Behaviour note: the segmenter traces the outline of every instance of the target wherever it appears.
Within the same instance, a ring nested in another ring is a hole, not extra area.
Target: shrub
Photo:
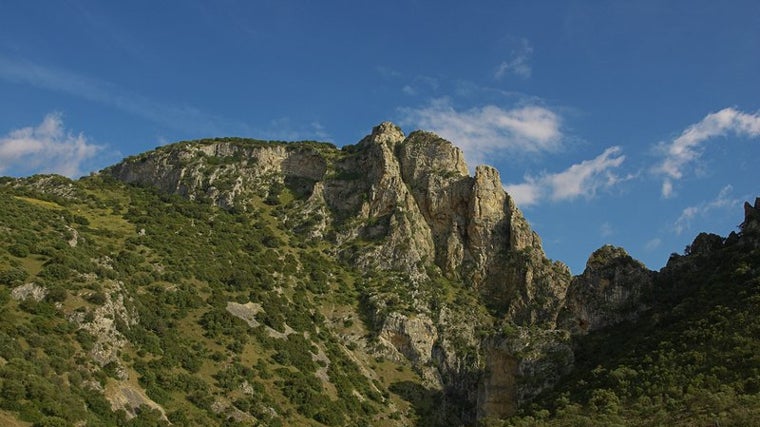
[[[26,245],[17,243],[17,244],[12,245],[8,248],[8,252],[12,255],[21,258],[27,257],[30,253],[29,247]]]
[[[96,292],[92,294],[91,294],[86,298],[90,303],[98,305],[102,305],[106,303],[107,299],[107,296],[102,292]]]
[[[46,296],[46,299],[51,302],[62,302],[66,300],[68,293],[63,287],[59,286],[55,286],[48,289],[48,292]]]
[[[0,285],[12,286],[21,285],[28,275],[25,270],[18,268],[13,267],[2,270],[0,266]]]

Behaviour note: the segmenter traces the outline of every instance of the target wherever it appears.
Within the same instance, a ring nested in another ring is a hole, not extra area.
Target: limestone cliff
[[[279,188],[285,181],[292,182],[303,194],[310,193],[312,184],[324,177],[327,165],[325,160],[320,154],[316,145],[292,145],[254,141],[248,144],[241,144],[238,138],[222,138],[193,143],[178,143],[128,159],[103,171],[125,182],[154,187],[165,193],[176,194],[193,199],[206,199],[222,207],[231,208],[244,196],[256,191],[265,196]]]
[[[572,279],[566,266],[546,259],[540,241],[502,186],[498,171],[485,165],[469,170],[458,147],[430,132],[416,131],[407,136],[394,124],[383,123],[356,144],[341,148],[318,142],[289,143],[223,138],[177,143],[140,155],[78,181],[52,176],[0,180],[0,227],[4,243],[0,263],[0,304],[3,309],[0,360],[3,407],[39,425],[122,424],[127,422],[157,425],[163,420],[180,426],[195,420],[207,426],[235,422],[261,425],[484,425],[548,423],[564,413],[576,420],[618,420],[614,407],[657,400],[660,414],[684,396],[683,382],[698,372],[733,372],[735,390],[757,391],[757,383],[746,379],[745,353],[755,322],[760,232],[760,199],[745,205],[745,222],[727,237],[702,232],[660,272],[651,272],[621,249],[606,245],[592,254],[583,273]],[[629,399],[634,378],[655,378],[640,398]],[[698,397],[726,389],[718,380],[702,391],[701,381],[688,386]],[[675,376],[659,376],[681,366],[688,368]],[[691,365],[698,360],[710,362],[696,371]],[[720,324],[743,332],[725,334]],[[38,417],[50,412],[67,418]]]
[[[221,207],[245,209],[247,201],[253,194],[274,199],[285,187],[297,198],[308,200],[302,209],[322,212],[334,229],[333,241],[342,244],[359,241],[377,242],[354,254],[356,265],[366,268],[371,266],[407,273],[412,280],[428,280],[427,266],[434,265],[447,277],[465,280],[483,293],[496,311],[516,316],[520,323],[553,326],[559,306],[548,300],[562,301],[570,273],[562,265],[549,263],[544,255],[539,237],[534,233],[511,198],[503,189],[498,171],[489,166],[477,166],[474,178],[469,175],[461,150],[432,133],[417,131],[406,137],[397,126],[385,121],[355,146],[338,150],[329,144],[311,143],[269,143],[231,138],[174,144],[124,161],[103,171],[125,182],[158,187],[160,191],[196,199],[207,199]]]
[[[531,327],[536,337],[554,328],[571,277],[566,265],[546,259],[541,243],[510,196],[504,191],[498,171],[490,166],[476,166],[474,176],[470,176],[461,150],[435,134],[418,130],[407,136],[395,125],[385,121],[355,145],[338,149],[322,142],[277,143],[227,138],[177,143],[123,161],[103,172],[125,182],[156,187],[162,192],[213,203],[221,207],[242,212],[256,209],[255,199],[274,206],[287,203],[281,219],[296,232],[329,243],[334,254],[364,272],[386,271],[397,284],[395,290],[409,296],[399,304],[390,304],[396,296],[378,290],[367,290],[365,304],[374,325],[379,346],[386,356],[407,358],[430,386],[475,406],[481,372],[491,372],[487,380],[496,383],[503,380],[492,374],[500,369],[494,352],[516,360],[517,371],[524,372],[544,347],[536,347],[531,359],[521,358],[514,345],[484,344],[479,337],[488,336],[495,323]],[[442,282],[467,289],[481,299],[466,306],[446,298]],[[497,399],[526,400],[535,393],[536,387],[520,383],[515,393]],[[485,385],[486,400],[493,400],[495,388]],[[480,412],[488,416],[490,405],[484,405]],[[556,375],[548,375],[547,384],[555,380]],[[554,366],[559,373],[568,367]]]
[[[520,404],[528,401],[543,391],[552,387],[561,376],[569,372],[572,366],[574,357],[570,342],[570,334],[563,330],[542,330],[520,327],[508,330],[483,341],[483,351],[487,368],[479,385],[477,402],[478,410],[478,418],[504,418],[514,414]]]

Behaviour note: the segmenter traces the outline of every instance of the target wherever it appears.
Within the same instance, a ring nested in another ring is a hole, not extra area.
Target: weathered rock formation
[[[483,352],[487,367],[478,388],[478,418],[504,418],[514,414],[520,404],[528,401],[543,391],[552,387],[561,376],[569,372],[574,360],[573,353],[570,343],[570,334],[563,330],[539,330],[522,327],[518,327],[483,341]]]
[[[124,182],[156,186],[162,191],[195,199],[205,198],[223,207],[245,207],[247,195],[272,197],[284,187],[306,201],[305,214],[318,211],[335,225],[335,241],[341,243],[359,240],[379,242],[356,254],[356,265],[405,272],[413,280],[427,280],[427,267],[434,264],[447,276],[464,280],[480,290],[495,310],[516,317],[519,323],[553,326],[569,279],[569,271],[560,263],[550,263],[544,255],[539,237],[532,230],[513,201],[503,189],[498,171],[489,166],[477,166],[474,177],[470,177],[461,150],[432,133],[417,131],[406,137],[397,126],[385,121],[355,146],[338,150],[328,144],[310,143],[294,144],[247,142],[235,139],[204,140],[197,143],[178,143],[127,160],[104,171]]]
[[[745,234],[760,234],[760,197],[755,199],[754,206],[749,203],[750,202],[745,202],[744,207],[744,214],[745,218],[741,225],[742,231]]]
[[[11,298],[18,300],[25,300],[29,298],[33,299],[35,301],[40,301],[44,299],[48,292],[47,289],[34,283],[28,283],[15,287],[11,292]]]
[[[99,199],[98,189],[47,176],[6,182],[12,185],[28,185],[65,208],[67,199],[78,199],[77,210],[85,206],[112,207],[115,219],[122,214],[125,197],[134,201],[118,229],[87,227],[77,221],[52,228],[56,245],[75,255],[61,260],[100,255],[68,276],[75,282],[66,295],[48,279],[29,283],[16,255],[4,257],[3,283],[14,288],[9,294],[26,314],[54,307],[66,316],[79,344],[75,359],[79,370],[106,374],[82,382],[132,417],[145,405],[173,419],[176,407],[153,374],[159,367],[203,373],[206,383],[183,377],[195,389],[213,388],[215,393],[190,401],[216,418],[256,424],[281,414],[275,405],[265,405],[265,384],[273,384],[301,416],[341,426],[352,413],[379,411],[373,421],[410,425],[418,415],[420,424],[471,425],[513,415],[519,407],[555,385],[574,365],[573,349],[596,340],[583,335],[644,316],[647,327],[694,290],[695,278],[733,254],[751,252],[760,244],[760,199],[745,205],[745,223],[727,238],[703,232],[659,273],[650,271],[620,248],[605,246],[592,253],[582,274],[572,279],[566,265],[546,259],[540,241],[502,185],[497,169],[479,165],[471,176],[461,150],[431,132],[416,131],[407,136],[396,126],[386,121],[355,145],[341,148],[318,142],[284,143],[227,138],[178,143],[130,158],[101,173],[129,184],[155,187],[161,197],[130,189],[104,176],[92,176],[88,185],[103,185],[117,197]],[[299,401],[300,397],[324,395],[339,397],[335,411],[311,413],[330,403],[325,400]],[[177,216],[162,218],[148,202],[176,203]],[[123,263],[113,261],[118,241],[129,247]],[[176,195],[217,207],[181,202],[163,195]],[[194,338],[181,343],[175,331],[189,332]],[[408,401],[397,407],[387,392]],[[0,357],[0,365],[22,359],[15,357]],[[209,357],[222,371],[207,370]],[[741,265],[735,274],[750,273],[749,265]],[[189,362],[176,355],[191,350]],[[11,221],[2,230],[12,232]]]
[[[534,344],[530,359],[516,353],[519,345],[499,343],[483,344],[478,337],[495,321],[533,328],[538,336],[554,327],[571,277],[566,265],[547,260],[539,240],[510,196],[504,191],[498,171],[490,166],[478,166],[471,177],[461,150],[433,133],[416,131],[407,136],[396,126],[385,121],[355,145],[339,150],[329,144],[308,142],[287,144],[234,139],[220,139],[174,144],[126,160],[103,172],[128,183],[158,187],[160,191],[243,211],[251,208],[254,199],[275,205],[284,199],[295,200],[298,213],[285,219],[295,229],[329,241],[336,248],[334,253],[364,271],[389,271],[406,281],[412,301],[404,301],[415,313],[397,312],[378,295],[367,298],[381,346],[397,356],[410,360],[429,385],[473,403],[478,399],[477,383],[480,371],[491,372],[486,378],[490,385],[509,380],[499,377],[502,356],[515,359],[518,374],[523,378],[545,348]],[[456,307],[419,297],[437,276],[477,291],[492,318],[488,321],[476,320]],[[484,385],[485,400],[502,399],[522,401],[535,394],[536,387],[520,384],[514,393],[494,398],[497,386]],[[484,403],[480,413],[488,415],[492,406],[499,415],[507,409]],[[558,376],[546,375],[549,384]],[[560,372],[568,367],[552,367]]]
[[[634,320],[649,306],[653,281],[655,273],[649,270],[641,263],[632,258],[624,249],[607,245],[594,252],[588,259],[585,270],[581,275],[574,277],[568,290],[564,308],[560,316],[559,326],[578,334],[583,334],[628,320]]]

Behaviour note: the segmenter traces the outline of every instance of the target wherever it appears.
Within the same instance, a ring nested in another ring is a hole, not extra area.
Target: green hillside
[[[324,253],[324,249],[284,231],[278,216],[278,207],[252,200],[251,214],[236,214],[204,204],[126,186],[101,176],[73,182],[57,177],[35,177],[25,181],[5,181],[0,197],[1,261],[0,371],[3,408],[36,425],[70,425],[84,419],[88,425],[154,425],[162,414],[145,404],[129,422],[125,411],[113,411],[104,394],[143,389],[149,398],[164,408],[167,420],[179,425],[248,425],[259,422],[265,425],[380,425],[411,413],[408,402],[388,389],[420,381],[408,366],[391,364],[352,350],[352,341],[368,334],[360,315],[360,294],[381,278],[367,279]],[[46,290],[41,300],[11,298],[11,289],[28,282]],[[243,307],[252,301],[257,302],[248,315],[255,327],[230,313],[230,307]],[[102,366],[90,357],[96,346],[101,360]]]
[[[563,329],[573,318],[563,300],[571,279],[564,265],[545,259],[538,239],[500,187],[484,192],[499,176],[486,167],[470,178],[454,147],[429,133],[417,133],[388,142],[395,129],[382,124],[366,141],[340,150],[325,143],[290,144],[224,138],[176,144],[129,159],[112,169],[75,181],[57,176],[0,179],[0,423],[4,425],[65,426],[246,425],[286,426],[633,425],[754,425],[760,415],[760,205],[748,206],[744,228],[726,239],[705,233],[657,274],[644,269],[620,249],[604,249],[591,257],[605,286],[629,292],[634,298],[597,301],[582,292],[576,304],[607,315],[608,323],[586,333]],[[653,282],[641,287],[604,274],[605,268]],[[626,313],[628,321],[616,321],[615,312]]]
[[[751,426],[760,424],[760,260],[759,234],[749,229],[740,238],[735,234],[727,240],[715,235],[701,234],[687,250],[688,256],[673,255],[655,282],[654,307],[637,322],[629,322],[591,334],[578,340],[575,355],[576,364],[574,372],[559,383],[555,389],[541,396],[506,425],[587,426],[591,425],[692,426],[696,425]]]

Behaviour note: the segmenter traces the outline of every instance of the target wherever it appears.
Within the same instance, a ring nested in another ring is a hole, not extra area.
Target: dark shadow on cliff
[[[400,381],[392,384],[388,389],[410,403],[414,409],[417,419],[415,425],[420,427],[437,426],[445,426],[456,425],[451,422],[446,415],[443,403],[443,393],[438,390],[431,390],[417,383],[409,381]]]

